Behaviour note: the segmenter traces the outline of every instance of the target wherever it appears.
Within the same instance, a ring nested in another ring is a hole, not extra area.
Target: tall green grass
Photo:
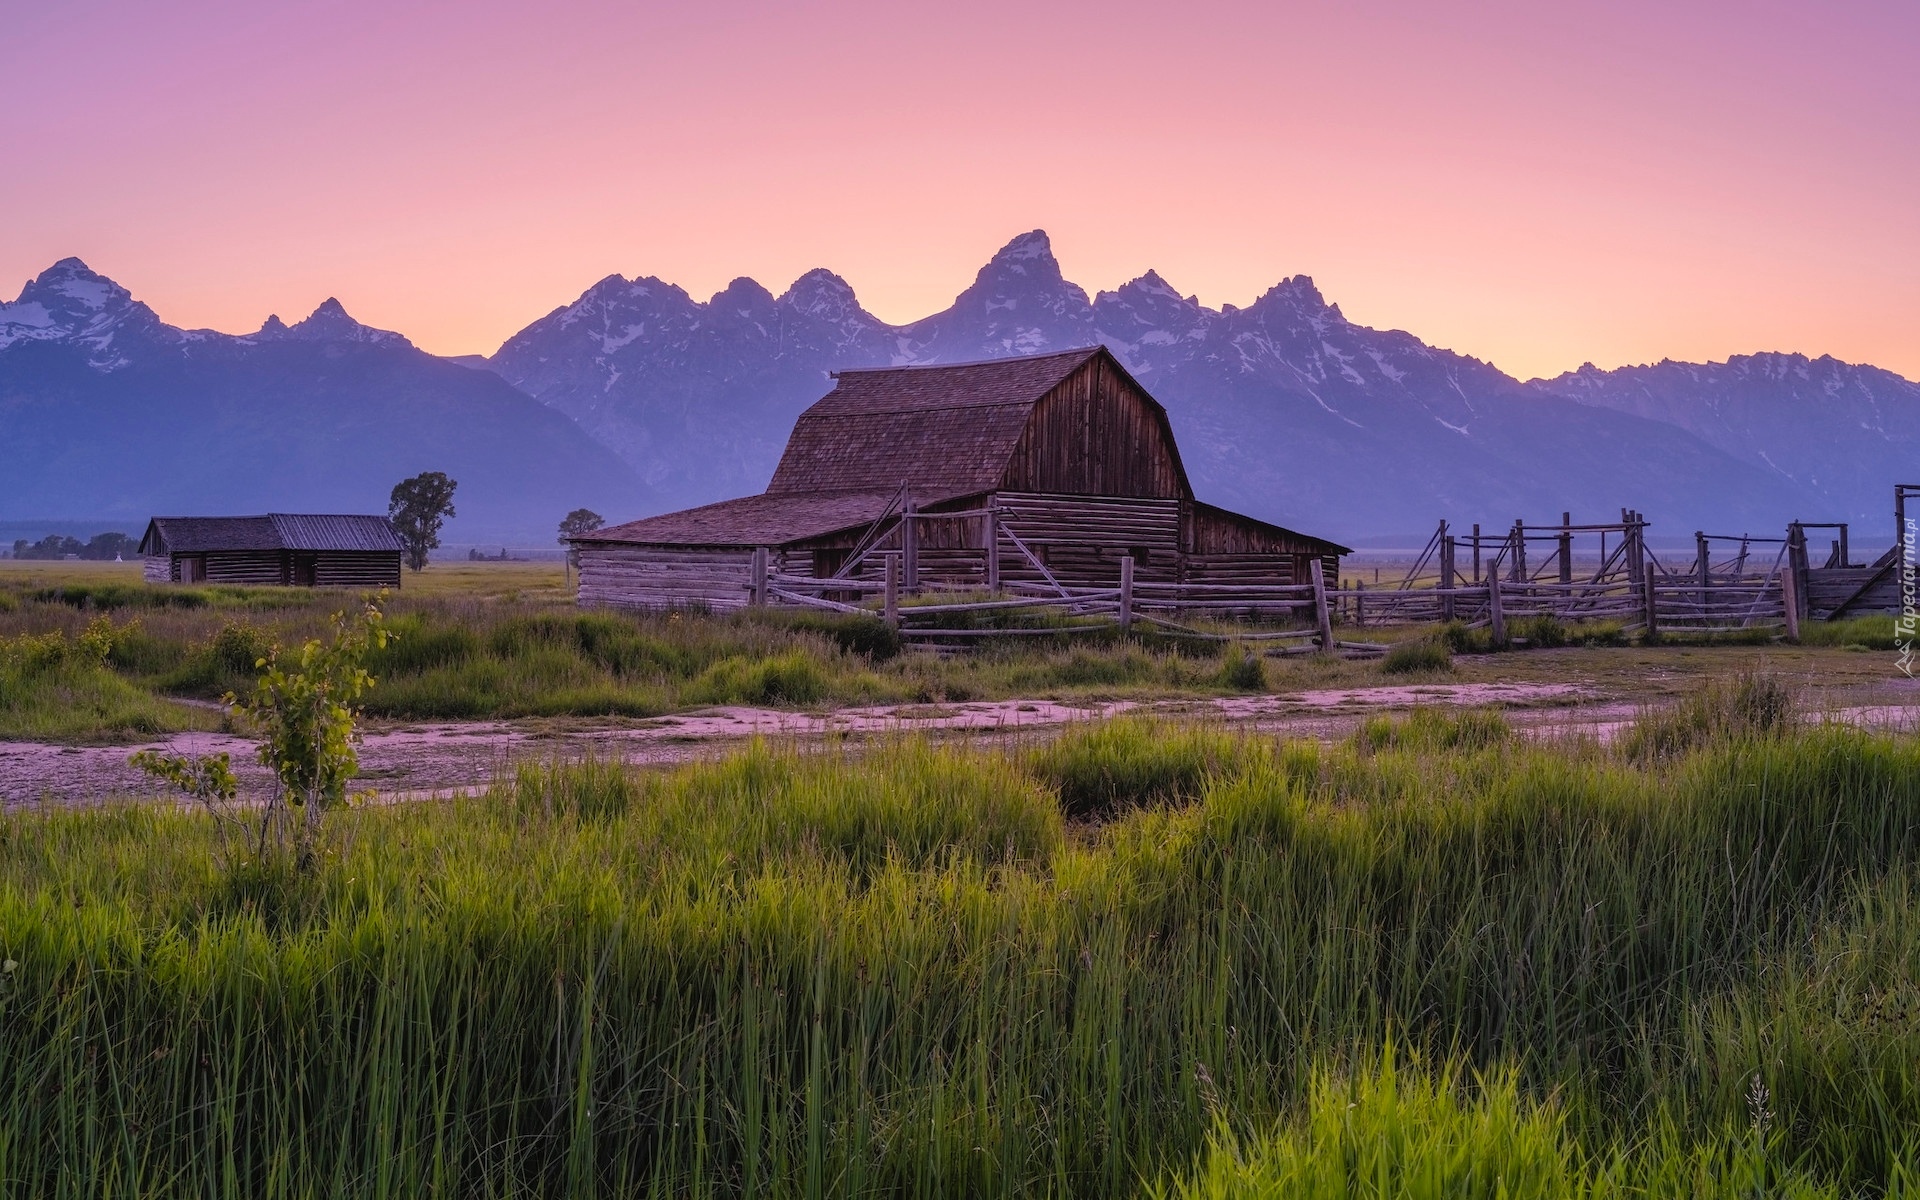
[[[1836,729],[1727,728],[1687,749],[1639,758],[1589,745],[1527,746],[1474,719],[1426,718],[1343,745],[1281,744],[1137,722],[1089,726],[1050,746],[999,751],[901,741],[868,756],[759,746],[725,761],[658,773],[602,761],[528,769],[479,798],[341,813],[313,872],[220,871],[203,817],[151,805],[5,815],[0,834],[0,1177],[18,1195],[940,1196],[1297,1194],[1271,1180],[1340,1178],[1315,1195],[1421,1194],[1413,1182],[1507,1180],[1505,1195],[1682,1195],[1692,1188],[1904,1188],[1920,1118],[1920,746]],[[1073,824],[1074,795],[1096,796],[1105,821]]]

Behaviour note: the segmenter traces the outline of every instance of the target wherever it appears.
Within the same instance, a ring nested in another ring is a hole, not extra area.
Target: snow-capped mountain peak
[[[91,270],[80,258],[70,257],[61,259],[25,285],[16,302],[0,304],[0,351],[18,342],[39,341],[80,343],[92,351],[88,362],[98,370],[113,370],[127,364],[126,347],[115,344],[134,336],[153,336],[166,329],[149,307],[133,298],[129,291],[116,282]]]
[[[362,344],[398,347],[411,347],[410,341],[400,334],[367,326],[352,317],[337,298],[328,297],[307,318],[288,327],[272,316],[255,337],[261,340],[290,340]]]

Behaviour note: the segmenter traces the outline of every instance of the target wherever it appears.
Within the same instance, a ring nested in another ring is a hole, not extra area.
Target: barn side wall
[[[1036,404],[1002,478],[1005,491],[1171,499],[1184,498],[1185,488],[1171,432],[1158,406],[1101,355],[1063,381]]]
[[[703,607],[717,611],[744,607],[751,598],[753,551],[746,548],[694,548],[608,544],[579,546],[579,579],[578,602],[581,606],[651,610],[672,608]]]
[[[320,552],[315,555],[315,586],[372,587],[401,587],[401,557],[399,552],[344,552]]]
[[[170,583],[174,578],[171,557],[166,555],[148,555],[143,560],[143,580],[148,583]]]
[[[205,554],[206,570],[204,582],[261,585],[280,585],[287,582],[284,563],[284,552],[276,550],[262,551],[210,551]]]
[[[1186,582],[1210,584],[1251,584],[1272,585],[1305,584],[1310,581],[1312,559],[1320,555],[1327,580],[1337,580],[1339,555],[1324,552],[1326,543],[1299,535],[1208,505],[1191,505],[1182,539],[1186,554]]]

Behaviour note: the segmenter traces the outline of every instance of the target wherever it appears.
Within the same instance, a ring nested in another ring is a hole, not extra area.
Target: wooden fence
[[[1617,622],[1623,632],[1721,633],[1778,630],[1794,638],[1799,634],[1791,573],[1778,568],[1754,573],[1713,569],[1681,575],[1649,564],[1631,572],[1606,565],[1591,578],[1571,581],[1509,578],[1499,559],[1474,582],[1382,589],[1330,587],[1317,561],[1311,565],[1311,583],[1299,585],[1204,584],[1135,580],[1132,558],[1122,558],[1119,581],[1111,588],[1008,582],[991,595],[923,590],[908,596],[900,554],[887,553],[883,579],[816,578],[772,572],[764,551],[755,557],[751,602],[880,617],[911,641],[965,643],[982,639],[1069,635],[1094,631],[1148,629],[1169,636],[1204,640],[1278,643],[1278,651],[1386,653],[1390,642],[1339,639],[1335,626],[1367,628],[1424,626],[1453,621],[1488,630],[1494,644],[1525,643],[1526,631],[1515,625],[1543,616],[1564,622]],[[1223,632],[1196,627],[1195,618],[1294,626]]]

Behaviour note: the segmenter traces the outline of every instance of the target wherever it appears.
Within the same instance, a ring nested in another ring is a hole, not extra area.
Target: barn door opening
[[[294,586],[313,587],[316,583],[316,555],[295,555],[292,564],[293,581]]]
[[[203,582],[206,577],[206,566],[204,557],[183,557],[179,559],[179,580],[184,583],[192,583]]]

